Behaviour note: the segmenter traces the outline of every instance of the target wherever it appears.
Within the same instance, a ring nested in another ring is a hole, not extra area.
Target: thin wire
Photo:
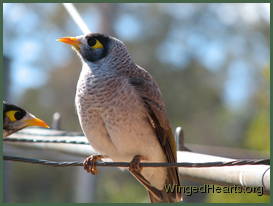
[[[63,3],[63,5],[67,11],[74,21],[78,26],[84,34],[90,33],[91,32],[87,26],[86,24],[81,17],[79,13],[72,3]]]
[[[262,159],[260,160],[237,160],[229,162],[217,162],[195,163],[141,163],[143,167],[199,167],[214,167],[219,166],[217,167],[226,166],[251,165],[260,165],[258,164],[270,165],[270,159]],[[53,166],[79,166],[83,164],[80,162],[57,162],[45,160],[34,159],[18,157],[10,156],[4,156],[4,160],[10,160],[14,161],[27,162],[37,164],[41,164]],[[4,138],[3,141],[17,142],[40,143],[56,143],[73,144],[88,145],[90,144],[86,141],[68,140],[47,140],[37,139],[17,138]],[[103,166],[108,167],[106,166],[115,167],[128,167],[130,163],[122,162],[99,162],[98,161],[97,166]]]
[[[54,133],[54,131],[51,135],[51,133],[47,134],[43,134],[41,133],[37,134],[34,132],[28,132],[28,130],[25,131],[23,130],[20,131],[15,134],[29,135],[33,135],[32,136],[36,135],[41,136],[53,137],[58,136],[67,136],[80,137],[84,137],[82,132],[69,132],[62,130],[57,130],[55,131],[59,131],[62,133]],[[47,131],[52,129],[49,129],[39,128],[39,130],[43,130]]]
[[[141,162],[140,165],[142,167],[198,167],[196,168],[205,167],[213,167],[232,166],[253,165],[270,165],[270,159],[263,159],[259,160],[238,160],[227,162],[217,162],[195,163],[176,163],[154,162]],[[57,167],[76,166],[83,166],[83,162],[78,161],[72,162],[60,162],[45,160],[29,158],[18,157],[14,156],[3,156],[3,159],[7,161],[15,161],[27,163],[38,164]],[[128,167],[130,166],[130,162],[95,162],[95,165],[101,167]]]
[[[73,144],[90,145],[88,141],[84,141],[70,140],[60,140],[52,139],[54,140],[36,139],[20,138],[4,138],[3,141],[8,142],[22,142],[27,143],[25,142],[30,143],[56,143]]]

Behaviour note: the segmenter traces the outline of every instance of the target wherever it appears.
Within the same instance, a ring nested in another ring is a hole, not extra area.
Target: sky
[[[11,66],[12,72],[17,75],[12,75],[12,91],[15,96],[14,100],[18,99],[23,92],[27,89],[41,87],[47,82],[48,76],[47,74],[50,69],[62,64],[63,59],[69,58],[70,52],[67,48],[60,46],[54,39],[66,35],[53,26],[51,32],[43,31],[32,36],[30,32],[41,26],[41,20],[46,22],[46,18],[42,19],[38,18],[37,11],[28,8],[19,4],[15,4],[5,3],[3,7],[4,25],[4,54],[13,59]],[[188,63],[187,53],[189,48],[196,51],[195,54],[208,69],[213,71],[221,68],[225,55],[225,45],[219,41],[212,41],[209,43],[198,34],[197,31],[183,31],[178,28],[172,30],[168,39],[161,44],[155,52],[160,62],[165,62],[182,67]],[[248,73],[250,65],[240,59],[230,64],[231,69],[228,70],[223,97],[228,105],[232,108],[233,107],[243,106],[249,95],[249,89],[251,86],[251,79]],[[269,4],[241,4],[238,11],[234,11],[232,4],[226,4],[225,6],[214,8],[215,5],[211,4],[211,9],[216,9],[220,20],[228,25],[232,24],[239,19],[246,24],[254,24],[262,18],[269,22]],[[127,12],[119,16],[116,22],[115,27],[116,32],[120,39],[124,41],[132,41],[138,37],[143,32],[142,23],[137,17]],[[184,19],[191,18],[192,13],[197,7],[193,4],[184,4],[182,13],[180,4],[169,4],[164,7],[164,12],[174,15],[178,19]],[[87,25],[93,31],[99,30],[99,13],[94,9],[90,12],[82,14],[83,18],[86,22],[92,22]],[[47,44],[51,51],[49,64],[43,65],[37,65],[37,59],[42,58],[43,50],[41,43]],[[61,4],[43,4],[43,11],[49,15],[55,12],[57,7],[61,7]],[[71,18],[66,24],[67,29],[71,31],[71,35],[77,35],[81,33],[80,29],[76,27]],[[265,64],[269,58],[269,53],[260,47],[260,52],[257,58],[260,59],[261,64]],[[175,46],[177,41],[181,41],[184,37],[188,39],[185,47],[179,47]],[[7,30],[16,33],[15,38],[9,38]],[[132,8],[140,9],[143,4],[131,4]],[[166,50],[167,48],[168,52],[161,56],[162,50]],[[243,40],[238,38],[238,44],[243,44]],[[58,54],[63,54],[61,59]],[[213,23],[209,22],[213,28]],[[236,48],[236,52],[241,52]]]

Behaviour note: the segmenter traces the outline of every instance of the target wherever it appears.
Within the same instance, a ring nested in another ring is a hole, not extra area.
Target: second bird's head
[[[6,103],[7,102],[3,102],[3,136],[5,137],[13,133],[26,127],[35,126],[43,127],[45,128],[49,128],[49,126],[42,120],[36,117],[32,114],[21,108],[15,105]]]
[[[124,57],[129,57],[126,46],[125,47],[124,43],[117,39],[113,37],[98,33],[90,33],[88,34],[75,37],[65,37],[57,39],[57,41],[58,41],[71,45],[73,49],[77,52],[82,59],[83,61],[94,64],[99,64],[104,61],[106,60],[110,60],[116,59],[115,57],[121,58]]]

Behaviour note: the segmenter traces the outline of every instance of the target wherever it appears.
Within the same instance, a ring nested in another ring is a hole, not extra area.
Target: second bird
[[[165,185],[180,185],[177,168],[150,167],[140,168],[138,165],[139,161],[146,162],[176,162],[176,149],[175,142],[166,113],[164,104],[159,87],[152,77],[146,70],[135,64],[128,51],[124,43],[116,38],[97,33],[91,33],[86,35],[75,37],[65,37],[57,40],[71,45],[81,59],[83,64],[80,76],[78,81],[75,102],[80,123],[83,131],[92,146],[100,153],[104,156],[110,158],[114,161],[122,161],[131,162],[131,166],[129,170],[144,186],[148,191],[151,202],[179,202],[182,198],[180,193],[175,192],[171,193],[167,193],[164,188]],[[101,157],[101,156],[92,157],[91,162]],[[90,172],[95,173],[94,168],[90,168]]]

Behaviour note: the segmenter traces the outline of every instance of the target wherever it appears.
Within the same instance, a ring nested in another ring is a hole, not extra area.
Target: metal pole
[[[79,13],[72,3],[63,3],[63,5],[67,11],[74,21],[84,34],[90,33],[90,30],[89,29],[81,17]]]
[[[252,187],[263,187],[266,194],[270,192],[270,165],[243,165],[241,166],[212,167],[204,168],[179,168],[179,172],[185,178],[189,178],[195,181],[199,182],[199,181],[213,184],[226,185],[236,185]],[[216,156],[183,151],[184,152],[178,152],[177,157],[178,155],[178,162],[202,162],[229,161],[233,161],[234,159],[227,158]]]
[[[252,186],[259,187],[263,186],[266,193],[270,191],[270,165],[243,165],[241,166],[212,167],[200,168],[187,168],[183,167],[179,168],[180,174],[185,178],[194,179],[192,180],[223,185],[229,185]],[[52,143],[32,143],[4,142],[4,153],[8,146],[24,148],[40,149],[52,150],[85,158],[86,157],[92,154],[96,154],[95,150],[89,145],[72,144]],[[25,133],[29,133],[30,134],[25,134],[18,132],[9,137],[19,138],[42,139],[51,139],[64,140],[62,139],[70,140],[87,141],[85,137],[81,136],[69,136],[69,133],[54,131],[43,129],[24,129]],[[233,159],[210,155],[196,153],[184,151],[177,151],[178,162],[204,162],[231,161],[235,159]],[[32,130],[37,131],[31,135]],[[43,130],[45,134],[41,133]],[[51,136],[55,134],[57,136]],[[25,156],[22,153],[21,156]]]

